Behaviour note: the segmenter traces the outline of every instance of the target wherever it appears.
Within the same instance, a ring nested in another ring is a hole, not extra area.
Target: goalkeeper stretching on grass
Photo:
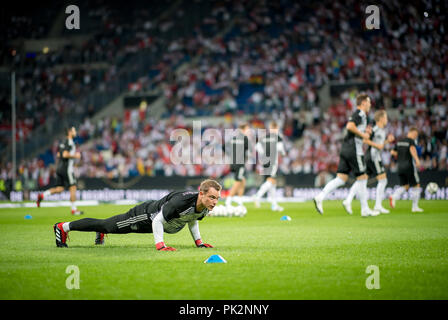
[[[198,220],[202,220],[216,205],[220,196],[221,186],[218,182],[209,179],[202,182],[198,192],[184,191],[171,192],[160,200],[155,200],[147,201],[131,209],[126,213],[114,216],[107,219],[100,219],[86,218],[70,222],[62,222],[54,224],[54,230],[57,247],[67,247],[66,241],[68,232],[73,231],[78,231],[97,232],[95,244],[104,244],[104,234],[111,233],[119,234],[132,233],[153,233],[155,242],[156,249],[162,251],[175,251],[176,249],[166,246],[163,240],[163,233],[177,233],[188,223],[189,229],[197,247],[206,247],[210,248],[214,246],[202,242],[199,230]]]

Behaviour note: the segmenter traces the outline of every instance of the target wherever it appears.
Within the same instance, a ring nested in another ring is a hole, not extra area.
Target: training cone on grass
[[[209,258],[204,261],[204,263],[227,263],[227,262],[222,256],[218,255],[217,255],[216,254],[209,257]]]
[[[279,219],[282,221],[291,221],[291,217],[284,215],[286,216],[283,216]]]
[[[30,215],[25,215],[24,218],[28,220],[33,218],[32,217],[31,215]]]

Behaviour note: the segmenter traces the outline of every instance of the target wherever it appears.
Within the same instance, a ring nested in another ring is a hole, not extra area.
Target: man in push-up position
[[[216,205],[220,197],[221,185],[214,180],[209,179],[202,182],[199,188],[199,192],[185,191],[174,191],[159,200],[150,200],[138,205],[131,209],[126,213],[117,215],[106,219],[102,219],[86,218],[70,222],[59,222],[54,225],[54,230],[57,247],[67,247],[66,241],[68,232],[73,231],[97,232],[95,244],[104,244],[104,234],[113,233],[119,234],[132,233],[153,233],[155,242],[156,249],[163,251],[173,251],[177,250],[164,244],[163,237],[164,232],[171,233],[177,233],[188,223],[189,229],[197,247],[206,247],[210,248],[214,246],[202,242],[199,227],[198,220],[202,220]]]

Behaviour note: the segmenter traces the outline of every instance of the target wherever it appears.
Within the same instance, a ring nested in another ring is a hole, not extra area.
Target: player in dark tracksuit
[[[355,194],[358,194],[361,204],[361,214],[363,217],[370,216],[375,216],[380,213],[370,209],[367,202],[367,181],[368,177],[366,173],[366,166],[364,156],[363,146],[364,140],[370,139],[371,128],[367,126],[367,115],[370,110],[371,104],[370,97],[365,94],[359,94],[356,99],[357,108],[350,118],[346,126],[347,132],[344,138],[340,154],[340,159],[337,171],[337,177],[329,182],[319,194],[313,199],[315,204],[316,210],[323,215],[323,208],[322,204],[327,195],[347,182],[350,172],[353,172],[356,178],[355,187]]]
[[[250,129],[248,124],[245,123],[240,125],[238,130],[238,134],[233,137],[230,142],[231,154],[231,159],[230,170],[234,173],[234,177],[235,181],[229,192],[229,194],[226,199],[226,206],[231,206],[233,199],[239,204],[237,205],[242,205],[242,201],[241,198],[244,193],[246,180],[245,175],[245,165],[248,159],[249,139],[247,135]]]
[[[74,161],[81,158],[81,154],[77,152],[75,144],[73,140],[77,134],[76,130],[73,126],[66,129],[66,139],[58,145],[57,160],[56,182],[56,186],[47,190],[44,192],[38,195],[37,206],[39,207],[42,200],[50,195],[60,193],[67,189],[70,191],[71,211],[72,215],[79,215],[84,212],[77,210],[75,203],[76,199],[77,182],[74,173]]]
[[[266,176],[266,181],[261,185],[254,198],[255,207],[260,207],[260,200],[267,191],[269,200],[270,199],[272,211],[283,211],[282,207],[278,205],[276,198],[276,194],[277,174],[279,162],[279,153],[283,156],[286,154],[283,143],[283,139],[280,134],[278,124],[274,121],[269,124],[269,130],[265,136],[258,137],[256,148],[259,157],[262,161],[263,166],[261,174]]]
[[[147,201],[134,207],[125,213],[113,216],[107,219],[102,219],[86,218],[70,222],[59,222],[54,225],[54,229],[57,247],[67,247],[66,240],[68,231],[76,231],[97,232],[96,244],[104,244],[104,234],[112,233],[115,234],[138,233],[153,233],[157,250],[170,251],[175,251],[175,249],[166,246],[163,240],[163,233],[178,233],[187,223],[194,240],[198,247],[213,247],[202,242],[199,230],[198,221],[203,219],[214,207],[217,203],[220,196],[221,185],[213,180],[206,180],[201,183],[199,192],[185,191],[178,191],[172,192],[159,200],[155,200]],[[103,237],[98,242],[98,233]]]
[[[416,141],[418,137],[418,128],[412,127],[409,131],[406,138],[399,140],[396,145],[395,149],[391,151],[392,155],[396,157],[398,162],[398,173],[400,181],[400,187],[397,189],[389,199],[391,208],[395,207],[395,201],[399,199],[401,195],[412,187],[411,193],[412,205],[412,212],[423,212],[423,209],[418,207],[418,202],[420,198],[421,191],[420,184],[420,180],[418,172],[418,167],[420,167],[420,161],[417,153],[415,140]]]

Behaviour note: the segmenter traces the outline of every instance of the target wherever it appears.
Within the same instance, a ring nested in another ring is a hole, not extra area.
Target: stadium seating
[[[152,11],[137,7],[133,10],[93,3],[98,6],[85,21],[87,30],[100,30],[81,47],[66,47],[58,51],[20,58],[21,74],[17,83],[21,96],[19,124],[24,139],[35,136],[37,127],[53,128],[69,117],[79,119],[80,147],[84,155],[78,169],[81,176],[109,177],[141,175],[200,175],[219,176],[226,173],[226,169],[215,166],[175,166],[165,160],[171,143],[166,135],[170,128],[184,125],[184,119],[178,115],[201,117],[232,117],[227,126],[234,126],[240,115],[250,116],[253,123],[265,123],[273,117],[280,121],[289,145],[288,154],[281,162],[280,171],[284,173],[319,172],[323,170],[335,171],[343,125],[354,106],[354,96],[359,89],[349,87],[351,83],[368,85],[367,93],[373,98],[374,108],[385,108],[395,113],[388,129],[399,138],[410,124],[424,129],[418,145],[425,169],[447,169],[447,63],[446,20],[420,17],[418,3],[402,7],[398,1],[384,1],[381,30],[359,30],[365,16],[363,9],[356,1],[350,0],[342,7],[338,1],[325,1],[318,3],[302,3],[286,0],[277,2],[257,1],[232,1],[222,4],[217,1],[200,1],[183,3],[173,18],[161,21],[154,27]],[[165,109],[162,120],[134,117],[127,124],[126,115],[121,118],[106,118],[96,123],[90,123],[90,117],[115,96],[130,89],[138,92],[159,87],[165,99]],[[19,171],[33,177],[47,177],[52,173],[56,141],[41,157],[22,162]],[[337,84],[348,85],[347,89],[333,96],[328,110],[321,107],[319,90]],[[2,115],[2,151],[6,148],[8,137],[8,114]],[[396,165],[385,150],[384,163],[393,171]],[[1,174],[7,176],[10,166],[9,159],[2,161]],[[159,16],[174,4],[170,2],[155,11]],[[182,72],[174,72],[185,61],[192,62]],[[404,19],[409,22],[405,27],[396,24]],[[98,20],[106,11],[108,19]]]

